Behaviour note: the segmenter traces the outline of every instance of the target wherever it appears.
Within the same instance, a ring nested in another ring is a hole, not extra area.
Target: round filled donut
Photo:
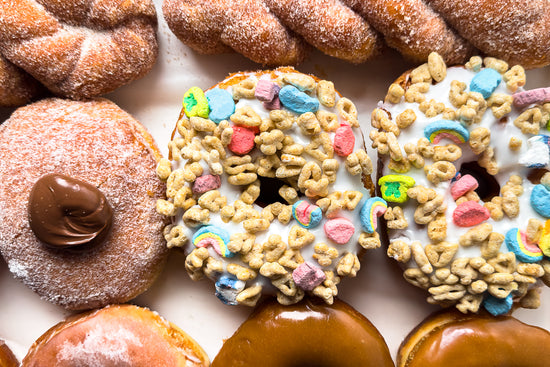
[[[495,366],[507,366],[540,367],[546,366],[550,357],[550,350],[547,346],[550,341],[550,333],[542,328],[526,324],[510,316],[501,316],[495,317],[487,313],[465,315],[459,312],[450,310],[430,315],[411,332],[400,346],[397,357],[397,367],[443,366],[448,367],[468,366],[472,367]]]
[[[320,366],[324,367],[337,366],[366,366],[388,367],[394,365],[385,341],[373,324],[364,316],[345,302],[336,299],[331,306],[317,299],[305,299],[296,304],[284,306],[273,300],[269,300],[259,305],[253,313],[223,345],[212,363],[212,367],[235,366],[245,367],[262,365],[268,367],[303,366]]]
[[[156,313],[146,308],[130,305],[111,305],[104,308],[71,316],[51,328],[34,342],[22,362],[21,367],[46,366],[67,367],[71,366],[94,367],[99,366],[108,367],[128,366],[143,367],[147,366],[204,367],[210,366],[208,357],[200,345],[182,330]]]
[[[372,163],[367,154],[353,102],[337,93],[332,82],[318,79],[289,68],[271,70],[234,74],[205,92],[196,86],[184,94],[182,110],[173,139],[169,144],[171,160],[162,160],[158,167],[158,176],[167,181],[167,199],[158,203],[158,211],[173,218],[173,222],[164,232],[169,247],[182,247],[186,253],[186,268],[193,280],[206,276],[215,282],[216,294],[224,303],[254,306],[263,293],[275,294],[282,304],[296,303],[308,292],[331,304],[341,277],[354,277],[360,267],[359,257],[363,250],[378,247],[380,243],[376,228],[378,216],[383,214],[386,204],[382,199],[371,196],[373,185],[371,179]]]
[[[165,186],[156,175],[155,170],[160,154],[151,136],[139,122],[112,102],[102,99],[80,102],[58,99],[47,99],[18,109],[0,127],[0,239],[0,251],[13,275],[45,299],[68,309],[88,309],[128,301],[148,288],[160,272],[166,259],[167,251],[162,231],[167,222],[155,210],[156,200],[164,197]]]
[[[4,340],[0,339],[0,366],[5,367],[18,367],[19,363],[17,359],[11,350],[6,344]]]
[[[526,80],[524,69],[494,58],[473,57],[463,66],[447,67],[439,55],[432,53],[428,62],[405,74],[390,86],[386,98],[372,114],[371,140],[379,155],[378,190],[389,205],[384,217],[388,232],[388,255],[403,264],[405,280],[429,292],[428,302],[448,306],[455,305],[461,312],[477,312],[481,307],[495,315],[508,313],[514,305],[535,309],[540,304],[537,289],[543,279],[548,284],[550,266],[550,164],[548,122],[550,114],[550,94],[547,88],[523,90]]]
[[[123,2],[107,0],[79,0],[70,2],[49,0],[20,0],[4,2],[0,8],[0,53],[12,63],[31,75],[58,96],[76,99],[84,99],[104,94],[143,76],[150,70],[156,61],[158,50],[156,35],[157,20],[154,5],[151,0],[132,0]]]

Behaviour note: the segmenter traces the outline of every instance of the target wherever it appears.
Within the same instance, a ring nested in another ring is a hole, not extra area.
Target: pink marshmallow
[[[255,136],[255,132],[251,129],[239,126],[232,126],[233,134],[231,138],[231,141],[228,145],[228,149],[232,152],[238,155],[243,155],[249,153],[253,149],[255,145],[254,140]]]
[[[322,269],[308,263],[304,262],[297,267],[292,273],[293,280],[297,286],[307,291],[311,291],[325,280],[326,276]]]
[[[255,92],[255,96],[259,101],[266,102],[272,102],[279,92],[280,88],[277,84],[271,81],[265,79],[260,79],[256,85]]]
[[[343,124],[336,130],[333,143],[334,151],[340,156],[347,156],[352,153],[354,148],[355,142],[355,137],[350,126],[351,125]]]
[[[207,175],[199,176],[195,181],[193,185],[192,192],[198,194],[202,194],[208,191],[218,189],[221,185],[221,180],[219,176],[215,175],[211,175]]]
[[[545,88],[539,88],[531,90],[524,91],[513,94],[513,101],[514,105],[520,108],[533,104],[537,103],[541,104],[550,101],[550,87]]]
[[[327,221],[324,226],[324,230],[328,238],[334,242],[338,244],[344,244],[348,242],[351,238],[355,232],[355,228],[352,222],[345,218],[336,218]]]
[[[456,181],[452,184],[451,189],[451,194],[454,200],[456,200],[468,192],[475,189],[479,186],[477,180],[472,176],[468,174],[462,176]]]
[[[457,226],[464,227],[471,227],[479,224],[490,218],[490,214],[489,210],[480,204],[476,201],[468,201],[464,202],[457,206],[453,212],[453,221]]]

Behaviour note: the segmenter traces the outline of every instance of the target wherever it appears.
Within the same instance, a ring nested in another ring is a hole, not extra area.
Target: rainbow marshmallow
[[[293,204],[292,209],[292,214],[300,226],[307,228],[313,228],[317,226],[320,222],[322,218],[322,210],[317,206],[311,204],[304,200],[300,200]]]
[[[530,263],[537,262],[543,259],[543,254],[541,249],[535,244],[530,244],[527,240],[525,234],[521,232],[518,228],[513,228],[506,233],[505,238],[505,242],[509,251],[513,252],[518,260],[523,262]]]
[[[372,197],[365,201],[359,213],[362,227],[367,233],[372,233],[376,230],[377,226],[377,219],[385,213],[387,209],[387,202],[381,198],[377,197]]]
[[[212,247],[218,255],[225,257],[231,257],[235,255],[233,252],[229,251],[227,245],[230,239],[228,232],[218,227],[210,225],[207,225],[200,228],[193,236],[192,241],[195,247],[205,247],[212,246]]]
[[[463,143],[469,140],[469,131],[460,123],[455,121],[445,120],[438,120],[427,125],[424,129],[424,134],[427,139],[431,142],[435,144],[439,143],[443,139],[448,139],[452,141],[457,144]]]

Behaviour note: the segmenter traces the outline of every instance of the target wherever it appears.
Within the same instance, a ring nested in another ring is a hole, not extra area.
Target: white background
[[[142,122],[154,136],[162,152],[166,155],[166,144],[179,113],[184,92],[193,85],[207,89],[230,73],[261,67],[236,54],[208,56],[199,55],[185,46],[173,36],[162,19],[161,0],[155,0],[159,19],[160,56],[153,70],[145,77],[126,86],[107,96]],[[213,360],[224,340],[230,337],[252,310],[246,307],[224,305],[215,298],[213,284],[207,280],[196,282],[191,281],[184,270],[184,256],[177,252],[172,252],[165,270],[150,290],[135,299],[132,303],[149,307],[180,327],[198,341]],[[396,263],[386,257],[383,249],[368,251],[362,260],[361,269],[357,277],[344,279],[340,287],[340,298],[353,306],[371,320],[384,336],[394,359],[399,345],[408,332],[427,315],[438,307],[428,305],[425,301],[426,294],[405,282]],[[297,69],[333,81],[340,93],[354,101],[358,109],[360,121],[366,137],[370,126],[370,113],[384,95],[389,84],[412,65],[403,60],[397,53],[386,50],[382,56],[360,65],[352,65],[315,52]],[[0,260],[0,337],[6,340],[21,359],[28,348],[42,333],[70,313],[43,300],[13,278],[4,262]],[[518,310],[514,315],[522,321],[550,329],[550,297],[550,290],[545,287],[542,293],[542,307],[537,310]],[[528,72],[528,88],[550,86],[550,68]],[[0,118],[5,118],[10,111],[0,109]]]

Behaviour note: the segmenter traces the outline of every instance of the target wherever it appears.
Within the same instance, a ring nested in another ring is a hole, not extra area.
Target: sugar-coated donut
[[[442,367],[450,367],[467,366],[472,367],[503,366],[540,367],[547,366],[550,359],[550,333],[542,328],[526,324],[510,316],[499,316],[495,317],[486,313],[465,315],[455,311],[445,311],[430,315],[409,334],[400,346],[397,357],[397,367],[420,367],[425,366]]]
[[[317,299],[305,299],[299,303],[287,306],[281,305],[273,300],[260,304],[254,312],[224,344],[212,363],[212,367],[235,367],[262,366],[269,367],[302,366],[337,366],[346,367],[365,366],[388,367],[394,365],[385,341],[373,324],[364,316],[345,302],[336,299],[332,305],[327,305]]]
[[[526,77],[522,66],[509,67],[506,62],[493,58],[474,57],[464,66],[447,68],[441,57],[433,52],[428,62],[405,74],[390,86],[385,100],[372,114],[371,139],[380,156],[378,182],[381,195],[390,205],[384,216],[389,233],[388,255],[401,262],[406,269],[404,275],[409,282],[430,292],[428,302],[454,306],[463,312],[477,312],[481,306],[494,314],[508,313],[514,302],[529,309],[539,306],[537,287],[542,279],[549,285],[550,257],[550,164],[548,122],[550,115],[550,99],[546,89],[523,91]]]
[[[0,339],[0,367],[17,367],[19,366],[19,362],[11,350],[6,344],[4,340]]]
[[[162,231],[166,222],[155,210],[156,200],[164,197],[165,185],[156,177],[155,168],[160,154],[151,136],[140,123],[113,103],[103,99],[80,102],[58,99],[47,99],[18,109],[0,128],[0,250],[11,272],[19,279],[45,299],[69,309],[87,309],[118,302],[125,302],[147,289],[162,269],[167,253]]]
[[[37,0],[1,0],[0,5],[0,53],[11,62],[30,74],[57,95],[74,99],[83,99],[104,94],[145,75],[155,63],[158,51],[156,36],[157,21],[155,8],[151,0],[112,1],[108,0],[79,0],[73,1]]]
[[[210,366],[208,357],[200,345],[182,330],[156,313],[146,308],[130,305],[111,305],[100,309],[71,316],[51,328],[34,342],[22,362],[21,367],[37,367],[41,366],[62,367],[78,366],[85,367],[114,367],[127,366],[138,367],[161,366],[188,367],[205,367]]]
[[[11,63],[0,55],[0,107],[11,107],[23,105],[29,102],[40,93],[40,84],[33,78],[22,70]]]
[[[183,247],[187,253],[186,267],[193,280],[206,275],[216,283],[216,294],[224,303],[254,305],[263,293],[276,293],[280,302],[286,304],[298,302],[306,293],[311,293],[330,303],[337,292],[336,286],[342,277],[353,277],[360,268],[359,257],[363,250],[378,247],[380,243],[376,230],[377,218],[384,213],[386,203],[380,198],[371,197],[371,161],[366,152],[354,104],[348,99],[338,95],[332,82],[317,79],[290,68],[281,68],[276,70],[236,73],[205,92],[195,86],[184,95],[184,107],[177,125],[177,132],[169,145],[172,161],[162,160],[158,168],[159,177],[167,181],[167,200],[159,201],[159,212],[175,218],[175,223],[166,228],[165,234],[169,247]]]

